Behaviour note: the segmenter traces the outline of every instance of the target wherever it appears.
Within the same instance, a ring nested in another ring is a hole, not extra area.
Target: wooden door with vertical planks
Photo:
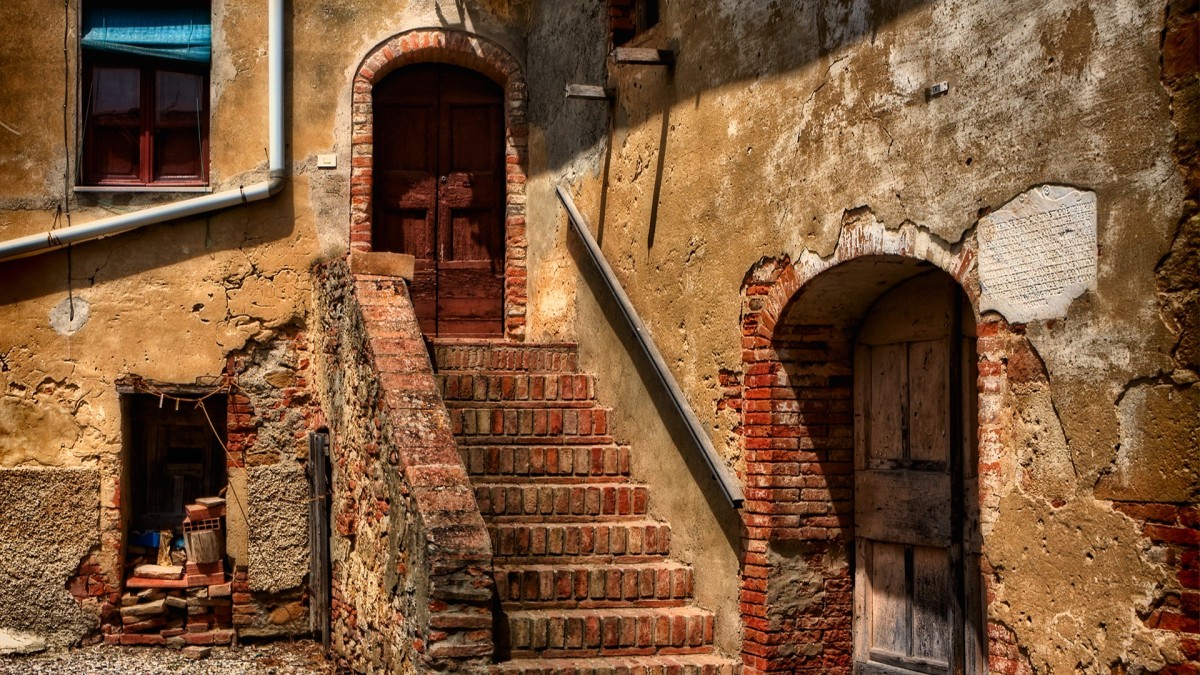
[[[971,350],[961,326],[972,317],[955,282],[941,272],[930,272],[906,281],[884,295],[873,306],[860,329],[855,347],[855,516],[856,550],[854,640],[855,673],[975,673],[977,659],[975,603],[968,596],[973,558],[964,559],[964,464],[974,448],[970,398],[963,374],[974,372],[969,363]]]
[[[374,88],[374,201],[372,249],[413,254],[416,260],[411,294],[419,323],[427,335],[454,336],[495,336],[503,333],[504,265],[504,207],[505,203],[503,89],[483,75],[448,64],[421,64],[401,69],[385,78]]]

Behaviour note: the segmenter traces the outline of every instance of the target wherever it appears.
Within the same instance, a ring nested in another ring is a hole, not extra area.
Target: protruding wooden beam
[[[673,50],[665,49],[619,47],[613,50],[613,59],[616,64],[635,64],[669,66],[674,64],[676,55]]]
[[[565,88],[565,95],[567,99],[600,100],[610,100],[614,98],[614,90],[597,85],[577,84],[567,84]]]

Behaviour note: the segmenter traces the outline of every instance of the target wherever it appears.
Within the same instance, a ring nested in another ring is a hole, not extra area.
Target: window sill
[[[74,192],[79,193],[211,193],[213,190],[211,186],[165,185],[98,185],[94,186],[74,186]]]

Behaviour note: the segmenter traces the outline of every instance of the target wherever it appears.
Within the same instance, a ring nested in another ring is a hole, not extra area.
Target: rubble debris
[[[194,649],[187,657],[197,659],[207,657],[209,645],[229,645],[234,643],[232,585],[226,573],[224,531],[221,521],[225,514],[224,498],[203,498],[185,506],[186,516],[182,521],[182,538],[169,530],[138,535],[140,543],[129,546],[131,572],[125,581],[126,592],[120,600],[121,625],[105,636],[105,642],[111,644],[164,646],[181,650]],[[165,552],[172,565],[152,564],[145,561],[154,555],[161,564]]]

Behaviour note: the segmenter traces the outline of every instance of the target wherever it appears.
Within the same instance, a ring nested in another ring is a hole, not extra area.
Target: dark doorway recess
[[[374,182],[372,250],[408,253],[416,258],[411,293],[421,330],[430,336],[500,336],[503,332],[504,298],[504,220],[505,186],[503,91],[499,85],[475,71],[444,64],[421,64],[400,69],[375,85],[373,102]]]
[[[226,422],[226,407],[223,397],[208,397],[203,410],[192,403],[177,405],[174,401],[147,394],[134,394],[122,396],[128,439],[128,470],[131,505],[129,512],[131,530],[177,529],[184,515],[184,505],[192,503],[198,498],[216,495],[226,485],[226,463],[220,440],[214,433],[214,427],[223,435]]]

